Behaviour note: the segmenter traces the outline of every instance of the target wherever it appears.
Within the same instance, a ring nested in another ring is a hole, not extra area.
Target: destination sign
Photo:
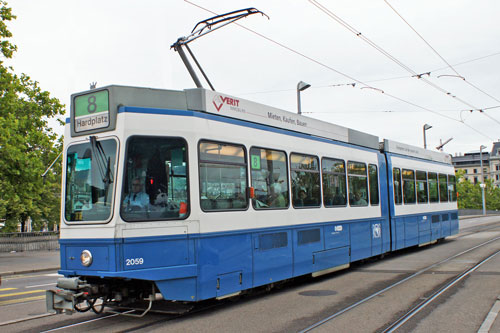
[[[110,123],[109,100],[109,94],[108,90],[101,90],[96,92],[78,96],[74,98],[74,126],[75,132],[83,132],[108,127]]]

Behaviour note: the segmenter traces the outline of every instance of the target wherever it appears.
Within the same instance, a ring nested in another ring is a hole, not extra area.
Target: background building
[[[497,187],[500,187],[500,142],[495,142],[492,149],[491,153],[489,157],[490,171],[491,179],[493,179],[494,183]]]
[[[475,184],[481,182],[480,150],[474,151],[462,155],[452,156],[452,162],[456,171],[461,170],[465,170],[465,179]],[[500,187],[500,141],[494,143],[491,152],[483,151],[482,155],[483,163],[484,178],[493,180],[495,186]]]

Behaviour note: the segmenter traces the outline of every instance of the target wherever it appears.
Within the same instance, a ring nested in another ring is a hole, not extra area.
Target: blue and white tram
[[[252,288],[307,274],[317,276],[348,267],[351,262],[410,246],[427,244],[458,232],[458,225],[454,171],[448,156],[387,140],[381,146],[377,137],[230,96],[199,88],[182,91],[173,91],[117,86],[110,86],[73,95],[70,118],[66,122],[61,233],[61,278],[57,288],[46,293],[48,310],[69,313],[94,308],[98,298],[111,305],[122,305],[139,300],[153,301],[159,292],[163,299],[190,302],[231,296]]]

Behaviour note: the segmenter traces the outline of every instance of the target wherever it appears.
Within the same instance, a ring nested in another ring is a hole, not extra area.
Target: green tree
[[[473,184],[464,178],[464,171],[459,171],[456,173],[457,181],[458,203],[458,209],[482,209],[482,191],[479,183],[477,184]],[[487,210],[500,210],[500,188],[495,187],[491,179],[485,179],[485,198]]]
[[[17,47],[11,43],[9,39],[12,35],[8,29],[6,23],[16,18],[7,6],[7,2],[0,0],[0,127],[2,131],[0,138],[0,218],[6,219],[6,224],[2,231],[16,231],[18,223],[23,224],[30,217],[33,222],[34,230],[40,230],[45,223],[50,227],[59,222],[60,198],[60,178],[61,168],[60,163],[56,163],[44,181],[41,176],[49,165],[58,155],[62,149],[62,139],[58,137],[48,125],[48,120],[64,114],[64,107],[56,98],[52,98],[48,92],[42,90],[38,83],[25,74],[17,75],[12,68],[4,65],[4,58],[11,58]]]

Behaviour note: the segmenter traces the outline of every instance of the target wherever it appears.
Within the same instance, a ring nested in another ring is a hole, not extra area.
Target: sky
[[[499,0],[427,0],[413,1],[391,0],[310,0],[268,1],[148,0],[137,1],[123,0],[7,0],[17,18],[7,24],[13,35],[12,42],[19,47],[12,60],[5,61],[18,73],[26,73],[69,108],[71,94],[89,89],[90,82],[97,82],[97,87],[113,84],[180,90],[195,87],[178,54],[169,47],[180,37],[189,35],[195,24],[214,15],[254,6],[270,18],[255,14],[211,33],[189,44],[217,91],[293,112],[297,110],[296,86],[300,80],[312,86],[301,93],[301,107],[304,115],[375,135],[381,140],[389,139],[423,147],[423,124],[433,126],[426,133],[428,149],[434,149],[443,141],[453,138],[443,149],[453,155],[478,150],[483,144],[489,152],[493,142],[500,139],[500,24],[498,18],[500,4]]]

